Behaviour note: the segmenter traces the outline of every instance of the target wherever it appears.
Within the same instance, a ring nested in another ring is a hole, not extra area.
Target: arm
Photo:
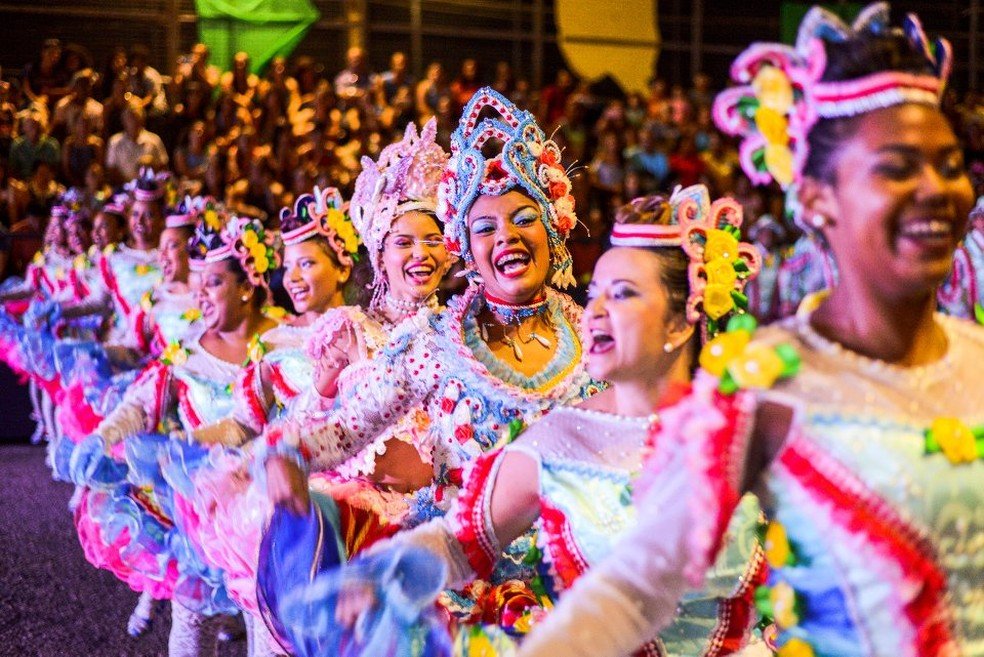
[[[167,407],[172,379],[170,367],[157,360],[147,367],[125,394],[121,404],[99,423],[94,433],[102,437],[106,445],[110,446],[140,432],[155,430],[162,418],[163,410]]]

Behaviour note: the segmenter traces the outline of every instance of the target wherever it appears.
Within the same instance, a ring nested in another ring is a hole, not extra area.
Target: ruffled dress
[[[821,337],[810,325],[810,312],[806,311],[758,334],[758,345],[790,344],[802,358],[798,375],[766,392],[720,393],[715,379],[699,377],[693,393],[662,424],[645,489],[636,492],[641,521],[605,564],[579,582],[576,593],[554,610],[553,619],[524,645],[523,656],[560,655],[621,656],[647,634],[671,621],[681,590],[704,576],[726,522],[737,502],[752,420],[758,400],[770,400],[795,409],[791,432],[762,476],[757,492],[771,521],[764,538],[769,577],[755,596],[775,620],[779,654],[849,657],[984,655],[984,562],[980,548],[984,533],[980,510],[984,505],[984,392],[975,382],[984,351],[984,330],[962,320],[937,315],[949,343],[945,357],[927,366],[904,368],[865,358]],[[763,352],[746,350],[743,357],[760,359]]]
[[[107,567],[137,591],[149,591],[157,598],[171,598],[189,610],[206,615],[233,612],[237,609],[225,590],[222,571],[208,565],[200,550],[199,526],[193,503],[193,479],[196,472],[209,463],[209,450],[172,432],[179,430],[186,434],[228,416],[233,410],[232,388],[242,366],[217,359],[202,348],[198,334],[184,342],[168,348],[164,357],[149,365],[126,393],[122,404],[97,427],[116,457],[126,463],[121,477],[107,484],[92,481],[76,512],[76,522],[88,559],[98,567]],[[102,498],[133,500],[132,504],[103,505]],[[122,546],[120,537],[124,528],[130,529]],[[152,562],[153,568],[139,567]]]
[[[540,374],[530,377],[523,376],[495,357],[482,338],[475,318],[482,308],[481,287],[472,287],[439,314],[425,309],[393,329],[389,343],[372,358],[347,367],[340,376],[334,407],[322,416],[278,425],[267,434],[273,450],[296,450],[313,471],[335,469],[374,441],[396,422],[415,416],[426,417],[426,436],[420,444],[421,452],[434,466],[434,483],[414,494],[402,526],[412,526],[444,514],[456,496],[467,463],[511,438],[523,424],[533,422],[555,407],[581,400],[600,388],[583,370],[578,332],[581,309],[565,295],[548,290],[548,312],[558,339],[557,353]],[[349,525],[329,521],[340,514],[332,499],[317,499],[309,519],[322,529],[310,535],[320,537],[309,545],[292,543],[283,532],[295,530],[278,508],[261,548],[258,586],[267,622],[283,637],[290,627],[299,628],[298,619],[283,617],[284,605],[297,589],[303,589],[317,573],[289,572],[278,564],[302,562],[321,563],[325,573],[335,566],[309,551],[335,542],[339,530],[343,539],[352,535]],[[528,534],[510,546],[491,574],[492,586],[514,579],[529,582],[534,570],[525,561],[533,540]],[[476,600],[469,592],[450,592],[444,599],[448,612],[459,618],[474,615]],[[287,637],[297,651],[307,641],[294,634]],[[342,560],[353,552],[342,550]],[[313,626],[304,632],[318,634]]]

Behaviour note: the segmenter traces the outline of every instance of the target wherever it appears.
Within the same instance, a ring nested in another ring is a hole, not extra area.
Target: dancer
[[[192,243],[193,253],[201,257],[201,281],[197,296],[204,331],[179,343],[172,343],[127,392],[123,401],[72,454],[70,469],[73,481],[109,496],[137,498],[124,512],[93,505],[90,495],[83,498],[78,514],[88,514],[86,524],[98,528],[101,544],[113,547],[127,563],[150,561],[155,567],[149,572],[134,572],[129,584],[135,588],[154,587],[154,597],[172,597],[172,625],[169,647],[171,657],[214,654],[218,615],[236,611],[224,588],[221,573],[203,563],[190,534],[195,528],[184,521],[192,518],[190,501],[179,492],[207,456],[206,449],[196,454],[173,450],[177,437],[150,433],[159,427],[179,427],[184,436],[231,413],[233,403],[231,389],[243,362],[256,358],[261,337],[275,325],[260,310],[267,299],[269,270],[278,263],[272,235],[256,221],[216,213],[202,216]],[[112,460],[107,451],[122,443],[126,453],[126,466]],[[131,530],[122,549],[114,543],[124,525]],[[166,460],[169,453],[189,458],[180,461]],[[146,554],[148,543],[158,553]],[[130,482],[120,481],[125,473]]]
[[[450,252],[462,258],[472,285],[442,313],[422,312],[394,329],[389,345],[374,358],[345,369],[338,378],[335,407],[324,418],[289,420],[267,431],[272,456],[267,461],[268,487],[273,503],[287,503],[301,515],[309,512],[308,484],[295,462],[316,471],[337,467],[410,412],[421,409],[429,420],[424,454],[433,465],[434,483],[415,495],[412,524],[445,512],[460,484],[463,465],[491,448],[522,423],[534,421],[554,407],[589,396],[599,388],[584,371],[577,332],[581,311],[571,300],[548,285],[548,279],[563,287],[571,282],[571,261],[563,241],[575,222],[569,184],[556,144],[546,139],[531,115],[515,108],[495,92],[485,88],[472,99],[452,140],[452,155],[440,184],[438,206]],[[533,577],[530,568],[521,563],[530,542],[528,537],[517,543],[492,580]],[[265,581],[261,572],[259,587],[278,601],[293,583]],[[502,142],[501,151],[488,159],[481,151],[494,138]],[[470,613],[475,601],[464,598],[448,604]],[[497,119],[477,120],[483,110],[499,115]],[[279,525],[275,514],[273,536]]]
[[[781,655],[978,655],[984,631],[978,590],[983,574],[973,540],[983,529],[975,510],[982,504],[984,397],[974,383],[984,350],[984,333],[974,324],[935,313],[937,288],[947,275],[973,199],[959,144],[938,103],[950,67],[950,49],[944,41],[931,48],[915,16],[906,17],[905,32],[889,27],[887,3],[867,7],[852,28],[817,7],[806,16],[796,48],[761,44],[744,53],[733,70],[773,79],[770,89],[796,89],[789,113],[807,118],[792,158],[804,215],[829,243],[841,274],[834,290],[751,341],[739,327],[706,348],[692,395],[663,415],[652,463],[660,467],[636,495],[642,521],[606,562],[582,579],[522,648],[520,655],[623,655],[670,620],[682,587],[701,578],[739,491],[753,486],[762,492],[772,519],[765,538],[771,574],[757,597],[773,612],[779,632],[775,642]],[[764,391],[783,372],[778,362],[793,349],[802,360],[797,375]],[[718,107],[727,110],[753,90],[746,85],[719,97]],[[759,136],[750,122],[741,131],[746,140]]]
[[[984,325],[984,197],[980,197],[970,215],[969,230],[962,245],[957,248],[954,259],[954,266],[949,278],[941,285],[938,296],[941,310],[953,316],[972,319]]]

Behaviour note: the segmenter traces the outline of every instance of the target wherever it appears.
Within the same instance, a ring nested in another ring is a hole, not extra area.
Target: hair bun
[[[622,206],[616,211],[615,222],[621,224],[669,225],[672,220],[672,207],[668,197],[656,194],[637,198]]]

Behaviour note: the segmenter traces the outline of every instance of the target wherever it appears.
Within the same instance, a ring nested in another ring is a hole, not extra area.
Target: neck
[[[813,315],[812,325],[824,336],[863,356],[903,366],[919,366],[938,360],[946,351],[945,341],[934,318],[936,300],[933,294],[901,299],[887,299],[874,294],[862,286],[838,285]]]
[[[241,343],[245,344],[255,334],[261,332],[260,329],[267,320],[260,312],[248,312],[237,325],[224,329],[216,329],[215,334],[221,339],[227,342],[234,343]]]

